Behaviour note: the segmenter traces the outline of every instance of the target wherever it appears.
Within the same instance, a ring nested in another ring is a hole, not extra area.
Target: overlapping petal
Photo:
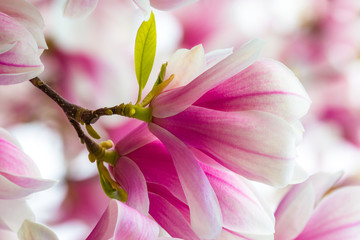
[[[21,150],[17,147],[11,143],[5,140],[0,138],[0,199],[12,199],[24,197],[34,192],[43,190],[48,188],[54,185],[54,181],[43,179],[40,176],[40,174],[34,162]]]
[[[221,212],[217,198],[209,182],[196,159],[190,150],[177,138],[169,132],[155,124],[151,123],[149,125],[150,132],[152,132],[162,141],[169,152],[172,158],[184,191],[190,211],[191,224],[192,228],[200,238],[213,238],[219,235],[222,225],[222,219]]]
[[[144,176],[139,168],[136,163],[127,157],[120,157],[117,161],[115,166],[113,170],[113,174],[116,180],[124,189],[128,195],[127,201],[127,205],[137,210],[141,213],[146,216],[148,214],[149,206],[149,201],[146,183]]]
[[[43,21],[39,13],[36,8],[26,1],[22,0],[16,0],[12,1],[8,0],[4,0],[1,4],[0,9],[0,32],[1,36],[0,43],[0,85],[16,84],[30,79],[37,76],[42,72],[44,67],[40,60],[40,56],[43,50],[47,47],[44,39],[44,35],[42,31],[43,27]]]
[[[237,173],[250,179],[262,182],[279,187],[288,184],[292,177],[295,161],[296,135],[290,125],[283,119],[269,113],[256,111],[224,112],[192,106],[173,117],[163,118],[154,118],[152,122],[166,129],[183,141],[192,146],[199,149],[207,154],[229,169]]]
[[[294,74],[285,66],[281,63],[270,59],[262,59],[257,61],[250,66],[213,89],[204,94],[194,105],[200,106],[222,111],[232,111],[255,110],[263,111],[275,114],[289,121],[293,121],[298,119],[305,115],[309,108],[311,102],[308,96],[300,82]]]
[[[20,228],[22,224],[25,219],[34,220],[35,220],[35,218],[34,214],[24,199],[13,199],[9,200],[0,200],[0,229],[3,229],[12,231],[17,232]]]
[[[102,240],[115,239],[119,240],[138,239],[140,240],[157,239],[159,232],[159,228],[157,224],[149,218],[143,215],[136,210],[130,207],[125,204],[115,200],[111,200],[108,207],[101,218],[98,223],[90,234],[87,238],[87,240]]]
[[[295,240],[305,239],[312,240],[327,240],[350,239],[357,239],[360,235],[360,186],[353,186],[351,187],[346,187],[336,190],[323,198],[315,210],[302,233]]]
[[[179,113],[187,108],[196,101],[204,94],[224,81],[232,77],[253,63],[258,57],[262,48],[262,42],[259,40],[253,40],[244,45],[235,52],[200,75],[184,87],[174,89],[163,93],[158,96],[152,101],[151,105],[153,109],[153,117],[162,118],[173,116]]]

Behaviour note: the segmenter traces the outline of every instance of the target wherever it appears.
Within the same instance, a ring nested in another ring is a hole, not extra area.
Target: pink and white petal
[[[170,10],[182,7],[198,1],[199,0],[150,0],[151,6],[160,10]]]
[[[256,60],[260,54],[262,47],[262,42],[259,40],[253,40],[244,45],[232,54],[203,73],[184,87],[179,88],[165,92],[159,95],[152,101],[151,105],[153,108],[153,117],[163,118],[175,115],[187,108],[196,101],[204,94],[224,81],[232,77],[246,68]]]
[[[205,56],[206,60],[206,69],[208,69],[212,67],[224,59],[229,56],[233,53],[233,48],[229,48],[225,49],[220,49],[212,51],[208,53],[207,52]]]
[[[297,240],[303,239],[312,240],[327,240],[350,239],[357,239],[360,235],[360,186],[353,186],[351,187],[345,187],[334,191],[322,199],[302,232],[296,239]]]
[[[249,179],[280,187],[287,185],[292,177],[295,163],[296,151],[296,135],[290,125],[284,120],[270,113],[254,111],[230,112],[224,112],[192,106],[175,116],[167,118],[153,118],[153,122],[166,129],[190,146],[197,148],[210,156],[227,168]]]
[[[224,240],[273,240],[275,236],[271,235],[247,235],[235,232],[232,231],[225,228],[224,227],[219,238],[217,239]]]
[[[169,153],[161,142],[157,140],[142,147],[126,155],[135,162],[138,166],[143,174],[145,178],[147,183],[154,183],[162,186],[169,190],[174,196],[185,203],[186,203],[186,198],[180,182],[172,159]]]
[[[159,228],[158,224],[149,218],[143,215],[134,209],[129,207],[122,203],[118,202],[119,212],[119,216],[115,234],[115,240],[127,240],[134,239],[141,240],[156,239],[159,235]]]
[[[241,233],[242,234],[251,234],[270,235],[274,234],[274,220],[272,215],[269,215],[255,195],[248,187],[246,182],[242,180],[242,178],[232,172],[219,170],[209,166],[200,162],[201,166],[209,180],[218,198],[223,218],[223,227],[232,231]]]
[[[25,27],[31,34],[36,41],[38,47],[42,49],[47,49],[47,47],[43,31],[44,26],[44,22],[39,10],[27,1],[19,0],[2,0],[0,7],[0,12],[4,13],[13,18],[19,23]]]
[[[171,236],[183,239],[188,239],[201,240],[194,232],[191,228],[190,223],[184,217],[178,209],[170,202],[168,200],[157,194],[149,192],[149,197],[151,202],[150,209],[150,213],[152,217],[156,220],[158,224],[164,228]]]
[[[35,218],[34,214],[28,205],[25,199],[14,199],[10,200],[0,200],[0,229],[10,230],[16,232],[18,231],[22,224],[25,219],[34,220],[35,220]]]
[[[112,171],[115,178],[118,183],[124,188],[128,195],[126,204],[135,209],[146,216],[148,214],[149,206],[149,201],[146,183],[145,179],[137,164],[127,157],[120,157],[117,161]]]
[[[40,177],[40,173],[34,161],[27,156],[23,151],[13,144],[9,142],[4,139],[0,138],[0,172],[22,176],[27,177]]]
[[[222,219],[220,207],[214,191],[196,159],[190,150],[179,139],[169,132],[161,127],[151,122],[149,126],[150,131],[152,132],[162,141],[172,157],[181,183],[190,209],[191,226],[197,235],[201,238],[216,238],[220,233],[222,226]]]
[[[87,240],[106,240],[113,239],[114,233],[115,235],[115,230],[118,223],[119,214],[121,216],[120,217],[129,218],[133,217],[131,216],[124,215],[122,216],[119,213],[119,208],[124,207],[122,203],[118,202],[115,200],[110,200],[108,207],[106,209],[98,222],[90,234],[86,239]]]
[[[189,83],[205,70],[205,55],[204,50],[202,45],[197,45],[190,50],[184,49],[179,49],[173,54],[168,62],[168,67],[167,65],[165,79],[169,78],[171,74],[174,74],[174,78],[170,84],[164,89],[168,90],[187,85]]]
[[[343,174],[343,173],[344,172],[341,171],[333,173],[328,173],[322,172],[312,175],[308,180],[312,185],[314,189],[315,193],[315,206],[319,203],[325,194],[336,184]]]
[[[28,220],[25,220],[22,225],[18,232],[18,234],[19,240],[58,240],[58,238],[55,233],[45,226]]]
[[[13,72],[17,71],[17,73],[13,73],[5,74],[0,73],[0,85],[5,85],[16,84],[27,81],[33,78],[38,76],[43,72],[44,68],[44,66],[40,65],[42,66],[32,67],[27,67],[15,68]],[[1,64],[0,62],[0,67],[2,67]]]
[[[16,147],[21,150],[22,149],[19,142],[18,141],[12,134],[5,129],[4,128],[0,128],[0,139],[1,139],[12,144]]]
[[[137,127],[120,140],[116,145],[117,152],[121,155],[126,155],[147,144],[152,142],[157,138],[149,131],[147,123],[143,123]]]
[[[293,186],[290,190],[285,196],[280,203],[275,213],[275,219],[276,217],[275,226],[275,240],[286,240],[293,239],[299,235],[306,225],[313,212],[315,204],[315,193],[314,189],[312,185],[308,180],[305,183]]]
[[[98,1],[99,0],[67,0],[64,10],[63,15],[70,18],[76,18],[85,17],[92,13],[92,11],[96,8]]]
[[[310,99],[297,77],[283,64],[274,60],[268,59],[260,59],[244,70],[208,92],[197,101],[195,105],[223,111],[233,111],[256,110],[269,112],[280,116],[289,121],[296,120],[305,115],[309,108],[311,103]]]
[[[51,187],[55,184],[55,181],[38,178],[32,178],[16,175],[5,173],[0,171],[0,199],[13,199],[22,198],[27,196],[35,192],[42,191],[47,189]]]

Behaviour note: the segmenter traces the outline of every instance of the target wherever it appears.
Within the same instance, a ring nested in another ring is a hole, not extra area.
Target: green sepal
[[[144,21],[139,28],[136,36],[135,45],[134,57],[135,65],[135,71],[139,87],[139,91],[138,98],[137,102],[140,102],[141,98],[141,94],[147,82],[152,69],[155,57],[156,47],[156,29],[155,18],[153,12],[151,12],[151,15],[148,21]]]
[[[166,63],[162,64],[161,69],[158,75],[158,77],[154,85],[155,86],[156,86],[163,82],[164,81],[165,73],[166,75],[166,70],[168,63],[167,61]]]
[[[99,174],[100,180],[101,185],[106,195],[111,198],[114,199],[124,202],[128,201],[127,200],[128,195],[124,189],[120,187],[120,185],[112,179],[108,170],[104,165],[105,164],[101,161],[97,161],[97,165]]]
[[[85,126],[87,131],[91,137],[93,137],[94,139],[98,139],[102,138],[100,136],[92,126],[88,124],[86,124],[86,126]]]
[[[160,94],[163,90],[165,88],[169,85],[174,78],[174,74],[172,74],[168,79],[164,81],[157,85],[154,85],[152,89],[143,100],[139,105],[139,106],[144,107],[148,105],[152,100],[155,97]]]

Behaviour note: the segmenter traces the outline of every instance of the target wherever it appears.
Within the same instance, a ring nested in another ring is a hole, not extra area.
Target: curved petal
[[[117,141],[116,148],[117,150],[120,155],[126,155],[147,144],[153,142],[156,138],[149,130],[147,124],[148,123],[143,123],[137,127],[129,133],[118,142]]]
[[[334,191],[322,199],[318,206],[311,217],[302,233],[295,239],[299,240],[301,239],[314,240],[327,240],[350,239],[357,239],[360,235],[360,186],[354,186],[352,187],[346,187]]]
[[[151,105],[153,109],[153,117],[163,118],[172,116],[184,110],[201,97],[205,93],[218,85],[224,81],[232,77],[253,63],[258,57],[261,51],[262,42],[259,40],[254,40],[244,45],[235,52],[203,73],[184,87],[179,88],[165,92],[159,95],[152,101]]]
[[[170,10],[182,7],[195,2],[199,0],[150,0],[151,6],[158,9],[163,10]]]
[[[41,180],[39,171],[34,162],[24,153],[19,148],[3,139],[0,138],[0,198],[5,199],[12,199],[17,198],[24,197],[34,192],[43,190],[53,186],[55,182],[50,180],[42,179]]]
[[[261,59],[256,62],[241,72],[219,85],[202,96],[194,105],[200,106],[217,110],[226,111],[232,111],[255,110],[264,111],[275,114],[282,117],[287,120],[291,121],[296,120],[305,115],[309,108],[311,101],[297,77],[284,65],[277,61],[269,59]]]
[[[304,228],[311,215],[313,212],[315,204],[315,192],[313,187],[311,183],[307,181],[307,182],[295,186],[291,188],[291,189],[282,200],[279,205],[275,213],[276,222],[275,229],[275,240],[284,240],[293,239],[299,235]]]
[[[167,90],[179,87],[184,86],[189,83],[195,78],[204,70],[205,66],[205,54],[202,45],[197,45],[190,50],[184,49],[180,49],[175,52],[171,57],[167,64],[165,79],[169,78],[171,74],[174,74],[174,78],[171,82],[165,89]]]
[[[98,0],[67,0],[64,10],[64,16],[71,18],[76,18],[85,17],[89,15],[96,7],[98,2]]]
[[[14,199],[10,200],[0,200],[0,229],[10,230],[16,232],[18,231],[21,226],[21,225],[25,219],[34,220],[35,220],[35,218],[34,214],[24,199]]]
[[[272,114],[264,112],[252,111],[232,112],[224,112],[192,106],[175,116],[167,118],[153,118],[153,122],[166,129],[183,141],[189,145],[199,149],[210,156],[229,169],[249,179],[280,187],[288,184],[292,177],[295,163],[296,149],[296,135],[290,125],[284,120]]]
[[[0,54],[0,85],[14,84],[26,81],[40,74],[44,68],[40,60],[40,53],[35,40],[29,31],[24,26],[17,22],[7,15],[0,12],[0,28],[1,36],[0,43],[2,50],[8,47],[7,51]],[[13,47],[9,48],[9,43]]]
[[[127,155],[131,159],[137,164],[143,174],[145,178],[147,183],[154,183],[162,186],[169,190],[176,197],[180,200],[186,203],[186,199],[180,182],[172,159],[169,153],[161,142],[157,140],[142,147],[135,150]]]
[[[128,198],[126,204],[135,209],[146,216],[148,214],[149,206],[149,202],[147,188],[145,179],[141,171],[137,165],[132,160],[127,157],[120,157],[117,161],[113,170],[114,176],[118,183],[124,188],[128,195]]]
[[[209,180],[218,198],[223,218],[223,227],[229,230],[245,234],[249,234],[272,235],[274,232],[274,221],[273,216],[269,216],[257,198],[248,187],[246,182],[242,180],[239,176],[229,171],[224,171],[213,168],[206,164],[200,163],[201,166]]]
[[[153,221],[147,217],[143,215],[134,209],[130,207],[125,204],[115,200],[110,200],[108,208],[107,208],[97,224],[90,234],[86,239],[89,240],[107,240],[112,239],[121,240],[136,239],[141,240],[156,239],[159,234],[159,228],[157,224]]]
[[[151,204],[150,207],[150,214],[157,222],[163,228],[173,237],[184,239],[188,239],[201,240],[194,232],[191,228],[189,219],[188,219],[182,214],[186,211],[189,216],[189,210],[188,206],[172,196],[169,192],[163,191],[157,189],[156,194],[152,191],[155,190],[150,188],[149,196]]]
[[[0,7],[0,12],[4,13],[13,18],[28,30],[36,41],[37,45],[40,49],[46,49],[47,47],[45,40],[44,33],[43,34],[44,23],[40,13],[36,7],[35,7],[27,1],[19,0],[2,0]]]
[[[58,240],[58,237],[49,228],[37,223],[32,222],[28,220],[25,220],[22,225],[18,233],[19,240]]]
[[[169,132],[153,123],[149,123],[149,130],[152,132],[162,141],[172,157],[189,206],[191,215],[191,226],[200,238],[214,238],[219,235],[222,225],[222,219],[221,212],[217,198],[209,182],[196,159],[190,150],[177,138]]]

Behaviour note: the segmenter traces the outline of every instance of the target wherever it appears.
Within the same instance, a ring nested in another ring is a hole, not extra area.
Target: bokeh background
[[[202,43],[206,52],[226,48],[237,48],[248,40],[260,37],[266,43],[262,57],[278,59],[295,72],[313,101],[309,114],[302,119],[305,131],[303,140],[298,149],[298,163],[310,174],[321,171],[335,172],[344,170],[343,184],[360,184],[360,1],[355,0],[199,0],[194,4],[169,12],[154,10],[157,24],[158,42],[154,67],[148,85],[154,82],[162,64],[179,48],[190,48]],[[90,16],[80,19],[69,19],[62,17],[64,1],[50,0],[30,0],[42,13],[46,27],[45,32],[49,49],[41,56],[46,70],[39,76],[69,101],[90,109],[136,101],[137,88],[133,55],[136,32],[143,19],[141,11],[137,9],[131,0],[100,0],[96,9]],[[55,188],[33,195],[28,201],[37,216],[37,220],[50,226],[61,239],[77,240],[86,237],[105,209],[108,200],[102,192],[97,176],[96,166],[88,162],[86,149],[80,142],[61,110],[41,92],[27,82],[16,85],[0,86],[0,125],[14,134],[26,152],[38,165],[44,177],[59,181]],[[109,139],[114,131],[126,121],[120,116],[103,117],[94,126],[104,140]],[[276,190],[257,184],[271,206],[275,206],[285,190]]]

